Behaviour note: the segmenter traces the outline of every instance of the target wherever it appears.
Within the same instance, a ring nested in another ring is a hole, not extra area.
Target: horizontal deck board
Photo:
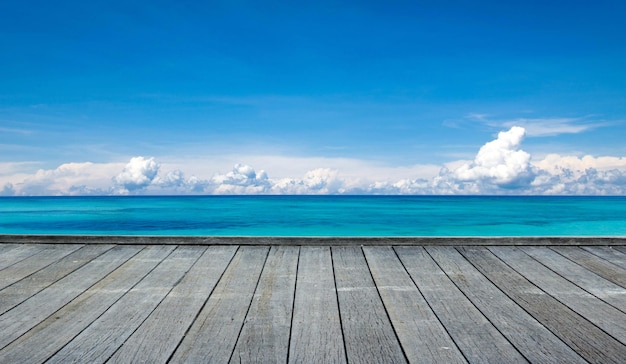
[[[334,239],[322,239],[313,244],[286,244],[268,245],[248,239],[246,244],[169,244],[104,244],[105,239],[95,244],[77,240],[72,244],[0,244],[0,281],[9,282],[0,292],[0,362],[108,362],[112,363],[245,362],[461,362],[478,363],[501,362],[619,362],[626,351],[626,289],[618,284],[623,277],[622,247],[576,244],[570,247],[539,246],[518,244],[414,245],[404,243],[354,244],[359,239],[338,240],[352,244],[323,245]]]

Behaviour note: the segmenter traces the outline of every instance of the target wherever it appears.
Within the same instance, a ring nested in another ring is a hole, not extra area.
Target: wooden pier
[[[618,238],[605,245],[595,240],[571,239],[565,244],[533,242],[508,244],[503,242],[464,244],[463,239],[449,239],[439,244],[427,241],[354,239],[337,241],[325,239],[256,240],[248,239],[204,244],[199,240],[171,240],[130,239],[57,239],[9,238],[0,243],[0,363],[163,363],[226,363],[233,362],[284,363],[588,363],[624,363],[626,359],[626,248]]]

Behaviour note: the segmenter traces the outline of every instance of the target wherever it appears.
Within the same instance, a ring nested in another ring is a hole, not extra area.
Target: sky
[[[221,194],[505,194],[626,195],[626,51],[625,1],[319,1],[300,4],[286,1],[24,1],[1,1],[0,7],[0,195]]]

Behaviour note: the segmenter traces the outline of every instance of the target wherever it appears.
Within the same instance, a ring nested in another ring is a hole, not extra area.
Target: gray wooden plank
[[[107,363],[165,363],[170,357],[198,314],[237,250],[237,246],[212,246],[207,249],[184,277],[151,314],[123,345],[111,358]]]
[[[82,247],[79,245],[60,245],[48,246],[42,250],[0,271],[0,290],[1,290],[21,280],[70,254]]]
[[[123,264],[88,289],[59,310],[0,351],[0,362],[10,363],[27,361],[32,363],[44,361],[57,352],[101,315],[122,296],[149,273],[163,259],[170,253],[173,247],[159,246],[150,246],[142,250],[141,247],[126,246],[114,248],[106,259],[111,260],[114,255],[120,255],[121,259],[127,259]],[[81,273],[88,275],[89,271],[85,270]],[[119,253],[124,253],[124,258]]]
[[[597,274],[602,277],[622,287],[626,288],[626,269],[617,266],[597,256],[578,247],[553,247],[552,249],[556,251],[560,254]]]
[[[268,246],[249,246],[240,248],[223,275],[211,296],[172,357],[172,362],[191,362],[224,363],[229,361],[248,310],[269,250]]]
[[[370,273],[363,253],[360,247],[333,247],[332,252],[340,313],[348,361],[352,363],[364,362],[389,363],[397,363],[406,362],[406,359]]]
[[[0,316],[0,348],[4,347],[42,321],[93,285],[138,252],[142,248],[134,246],[125,246],[112,249],[50,286]]]
[[[586,246],[581,248],[621,268],[626,268],[626,255],[613,247],[609,246]]]
[[[422,247],[396,247],[395,249],[404,266],[419,288],[426,300],[437,315],[468,361],[472,363],[523,363],[528,362],[523,356],[493,325],[454,284]]]
[[[11,249],[8,249],[0,255],[0,271],[29,257],[44,249],[46,245],[38,244],[19,244],[15,245],[11,244]]]
[[[530,362],[545,363],[586,363],[586,361],[507,296],[484,276],[457,251],[451,247],[425,247],[428,253],[455,284],[483,314]]]
[[[2,300],[0,300],[0,315],[62,278],[84,265],[96,257],[113,248],[113,245],[93,245],[91,246],[84,246],[43,269],[1,290],[0,293]]]
[[[626,254],[626,246],[622,245],[618,246],[615,246],[615,249],[625,254]]]
[[[607,304],[549,269],[522,251],[513,247],[491,247],[488,249],[499,258],[535,285],[575,311],[624,344],[626,344],[626,314]]]
[[[46,244],[69,243],[91,244],[170,245],[234,245],[238,246],[249,245],[281,245],[302,246],[306,245],[325,246],[407,245],[412,246],[456,246],[460,245],[467,246],[518,245],[550,246],[555,245],[583,245],[587,246],[598,245],[604,246],[611,245],[626,245],[626,237],[523,237],[519,236],[507,237],[342,237],[338,236],[318,237],[293,237],[269,236],[265,237],[253,236],[243,237],[237,236],[132,236],[90,235],[20,235],[0,234],[0,243],[35,243]]]
[[[341,327],[330,247],[324,246],[303,246],[300,250],[298,266],[289,352],[289,363],[346,363],[346,357]]]
[[[522,250],[552,270],[588,292],[608,303],[621,311],[626,313],[626,289],[597,275],[595,273],[568,259],[562,255],[550,249],[537,247],[521,247]]]
[[[367,247],[363,248],[368,265],[381,298],[406,356],[409,362],[436,363],[465,363],[465,359],[451,338],[414,283],[390,245],[385,247]]]
[[[231,358],[231,363],[286,363],[288,359],[289,340],[299,251],[299,247],[279,246],[273,246],[270,251],[250,308],[233,354]]]
[[[190,246],[186,247],[178,247],[153,270],[102,315],[46,362],[52,364],[74,362],[104,363],[144,321],[198,259],[205,249],[197,246]]]
[[[583,317],[537,287],[485,248],[461,247],[457,250],[495,285],[579,354],[591,363],[621,363],[626,352],[626,347]]]

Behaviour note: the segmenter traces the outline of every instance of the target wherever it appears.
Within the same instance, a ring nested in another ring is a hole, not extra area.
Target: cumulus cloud
[[[481,147],[473,162],[464,164],[453,172],[453,177],[459,181],[492,184],[502,187],[517,187],[523,185],[529,184],[534,177],[534,173],[530,162],[530,154],[520,149],[521,144],[525,135],[525,128],[514,126],[508,131],[499,133],[497,139],[487,143]]]
[[[211,179],[210,183],[213,188],[211,193],[220,194],[259,194],[268,193],[271,187],[267,174],[262,170],[257,173],[251,166],[243,164],[236,164],[231,172],[224,175],[216,175]]]
[[[159,171],[160,165],[152,158],[145,158],[141,156],[131,158],[131,159],[122,172],[113,178],[114,183],[121,188],[120,192],[132,192],[148,187],[154,179]]]
[[[295,179],[287,178],[276,181],[272,187],[272,193],[281,194],[336,194],[345,193],[350,190],[345,187],[345,181],[340,178],[337,170],[326,168],[319,168],[306,172],[302,179]]]
[[[284,177],[285,169],[280,170],[280,178],[271,178],[264,170],[256,170],[249,164],[237,163],[228,173],[218,173],[200,178],[193,175],[189,177],[175,164],[161,164],[153,158],[134,157],[127,163],[65,163],[54,169],[28,170],[37,164],[0,164],[0,195],[97,195],[120,194],[384,194],[522,194],[551,195],[555,194],[626,195],[626,157],[567,156],[550,154],[539,160],[533,160],[530,154],[521,148],[526,132],[523,127],[513,126],[479,148],[473,160],[448,162],[436,172],[432,166],[387,167],[365,161],[338,159],[302,159],[283,157],[277,161],[288,163],[303,162],[293,168],[303,171],[299,177]],[[343,162],[350,167],[341,168]]]

